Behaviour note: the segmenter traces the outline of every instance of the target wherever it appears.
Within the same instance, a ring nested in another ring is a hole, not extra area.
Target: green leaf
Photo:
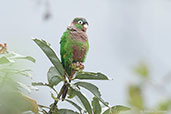
[[[99,97],[101,96],[99,89],[94,85],[90,83],[86,82],[78,82],[73,85],[84,87],[82,88],[84,88],[88,90],[96,96]]]
[[[82,79],[89,80],[109,80],[109,78],[103,74],[98,72],[99,73],[87,72],[78,72],[76,75],[75,79],[79,79],[84,80]]]
[[[17,82],[19,86],[20,87],[28,91],[28,93],[31,93],[31,89],[26,85],[20,82]]]
[[[45,83],[39,82],[33,82],[32,85],[35,86],[48,86],[44,84]]]
[[[74,98],[76,95],[75,90],[73,88],[69,88],[68,93],[69,96],[67,97],[70,99]]]
[[[169,110],[169,107],[171,107],[171,100],[169,99],[167,100],[165,100],[160,103],[157,108],[157,109],[161,111],[165,111]]]
[[[102,98],[99,98],[99,101],[105,105],[107,107],[109,107],[109,103],[104,101]]]
[[[101,97],[101,95],[99,89],[94,85],[90,83],[86,82],[78,82],[73,85],[84,87],[82,88],[84,88],[88,90],[93,94],[106,106],[108,106],[108,104],[109,103],[105,102],[104,101]]]
[[[31,90],[37,91],[40,90],[36,87],[31,85],[27,85]]]
[[[0,64],[5,64],[11,62],[8,58],[4,57],[1,57],[0,60]]]
[[[28,69],[27,70],[23,70],[19,71],[18,69],[18,72],[15,73],[20,74],[27,77],[32,77],[32,75],[27,71],[32,71]]]
[[[38,82],[33,82],[32,85],[35,86],[44,86],[49,87],[53,90],[58,94],[56,90],[52,87],[50,87],[52,86],[46,83]]]
[[[33,81],[32,86],[44,86],[49,87],[54,90],[54,88],[49,85],[50,84],[39,82],[34,82]],[[56,90],[55,91],[56,93]]]
[[[17,56],[16,55],[16,53],[12,52],[7,52],[9,53],[0,54],[0,57],[4,57],[2,56],[9,58]]]
[[[38,114],[38,106],[37,102],[33,99],[29,97],[22,94],[20,95],[24,98],[20,99],[23,100],[25,103],[22,105],[24,106],[26,111],[29,111],[30,110],[36,114],[37,112]],[[19,103],[15,104],[18,105],[18,104]]]
[[[9,65],[8,68],[0,68],[0,72],[7,73],[9,75],[22,75],[27,77],[31,77],[31,74],[27,71],[32,71],[28,69],[24,70],[20,70],[11,68],[10,67]]]
[[[59,99],[52,94],[54,93],[51,93],[51,98],[52,96],[53,100],[58,101]]]
[[[97,97],[93,97],[92,106],[93,106],[93,110],[94,114],[101,114],[102,109],[101,108],[101,104],[100,106],[99,99]]]
[[[10,62],[11,63],[12,63],[19,59],[23,59],[28,60],[35,63],[36,60],[32,57],[30,56],[25,56],[18,54],[14,52],[10,52],[0,55],[0,59],[1,57],[3,60],[3,56],[6,60],[6,63]]]
[[[141,63],[135,68],[135,72],[140,76],[144,78],[148,78],[149,76],[149,71],[147,65],[143,63]]]
[[[31,93],[31,90],[37,90],[39,89],[33,86],[24,84],[20,82],[17,82],[17,83],[19,87],[24,89],[29,93]],[[21,89],[21,91],[22,91],[22,90]]]
[[[31,111],[35,113],[39,112],[38,111],[38,103],[37,105],[36,101],[29,97],[24,95],[21,93],[17,91],[11,90],[9,91],[5,91],[2,93],[0,95],[1,96],[0,103],[4,104],[0,106],[0,112],[2,111],[3,114],[21,114],[21,112],[27,111]]]
[[[52,48],[50,48],[49,44],[47,44],[44,40],[34,39],[33,40],[43,51],[52,63],[60,74],[62,76],[66,75],[65,74],[65,71],[59,59],[55,53]]]
[[[130,85],[129,88],[129,103],[133,106],[140,110],[143,110],[144,108],[144,103],[143,100],[144,102],[142,95],[142,91],[140,87],[135,85]]]
[[[75,90],[75,92],[78,97],[81,101],[85,108],[88,113],[88,114],[92,114],[92,109],[90,104],[86,97],[79,91]]]
[[[77,112],[72,111],[74,110],[64,109],[60,109],[56,112],[59,114],[80,114]]]
[[[124,106],[118,105],[116,106],[114,106],[108,109],[104,112],[102,113],[105,114],[119,114],[119,112],[123,111],[127,111],[131,109],[129,108]]]
[[[30,61],[34,63],[37,61],[33,58],[34,57],[28,56],[23,57],[25,56],[21,57],[16,57],[13,59],[25,59]]]
[[[62,81],[62,78],[59,73],[56,69],[55,67],[50,67],[50,68],[47,74],[48,81],[50,86],[52,87],[58,84]]]
[[[72,101],[67,99],[64,100],[68,102],[71,104],[81,112],[82,110],[82,108],[78,105]]]

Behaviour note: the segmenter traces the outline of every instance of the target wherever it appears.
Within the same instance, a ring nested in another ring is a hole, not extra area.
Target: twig
[[[44,108],[50,109],[51,108],[46,106],[40,105],[38,105],[39,107]]]
[[[64,83],[61,89],[60,90],[59,94],[57,94],[57,99],[59,100],[55,100],[50,109],[48,113],[48,114],[52,114],[54,111],[60,98],[63,93],[66,86],[66,82],[67,84],[68,82],[66,78],[67,77],[69,77],[67,73],[65,71],[64,79]]]
[[[48,113],[48,114],[52,114],[55,109],[57,104],[59,100],[56,100],[55,100],[50,109]],[[57,98],[60,99],[61,96],[63,92],[65,85],[65,83],[60,90],[59,94],[58,94]]]

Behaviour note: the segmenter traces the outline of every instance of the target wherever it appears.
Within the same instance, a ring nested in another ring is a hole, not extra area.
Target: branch
[[[57,104],[59,100],[56,100],[55,100],[50,109],[48,113],[48,114],[52,114],[55,109]],[[63,92],[65,85],[65,83],[60,90],[59,94],[58,94],[57,98],[60,99],[61,96]]]

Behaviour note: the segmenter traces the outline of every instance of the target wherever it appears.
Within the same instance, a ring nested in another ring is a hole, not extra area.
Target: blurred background
[[[58,55],[60,55],[60,44],[59,46],[60,39],[68,24],[72,21],[74,17],[85,17],[89,23],[89,27],[87,33],[88,34],[90,47],[85,64],[85,71],[102,72],[114,80],[108,81],[93,81],[100,89],[103,98],[111,104],[114,105],[118,104],[127,105],[128,84],[139,83],[139,80],[134,71],[137,66],[142,63],[148,66],[150,79],[154,84],[145,88],[143,92],[144,100],[147,106],[153,106],[161,100],[164,100],[171,97],[171,85],[169,85],[171,69],[171,55],[170,51],[171,47],[171,14],[170,16],[171,8],[171,0],[99,0],[47,0],[5,0],[0,2],[0,42],[2,43],[7,42],[8,46],[8,50],[16,52],[25,55],[33,56],[36,60],[36,64],[30,63],[29,65],[33,71],[32,73],[33,77],[32,82],[47,82],[46,75],[51,63],[39,48],[32,40],[32,38],[36,38],[43,39],[49,42]],[[53,102],[48,88],[41,88],[40,86],[39,91],[35,91],[28,95],[34,98],[39,104],[48,105]],[[155,88],[159,84],[163,85],[158,88]]]

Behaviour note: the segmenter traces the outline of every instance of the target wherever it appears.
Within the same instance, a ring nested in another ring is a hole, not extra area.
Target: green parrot
[[[68,77],[71,82],[71,80],[76,71],[82,70],[84,69],[84,65],[82,64],[85,60],[87,53],[89,49],[88,37],[87,36],[86,31],[88,27],[88,23],[85,18],[77,18],[79,17],[75,18],[74,19],[70,25],[68,26],[66,31],[64,32],[62,38],[61,36],[60,47],[60,52],[62,64],[67,73],[69,77]],[[65,88],[63,93],[62,97],[63,101],[65,97],[68,90],[68,87],[63,87]]]

